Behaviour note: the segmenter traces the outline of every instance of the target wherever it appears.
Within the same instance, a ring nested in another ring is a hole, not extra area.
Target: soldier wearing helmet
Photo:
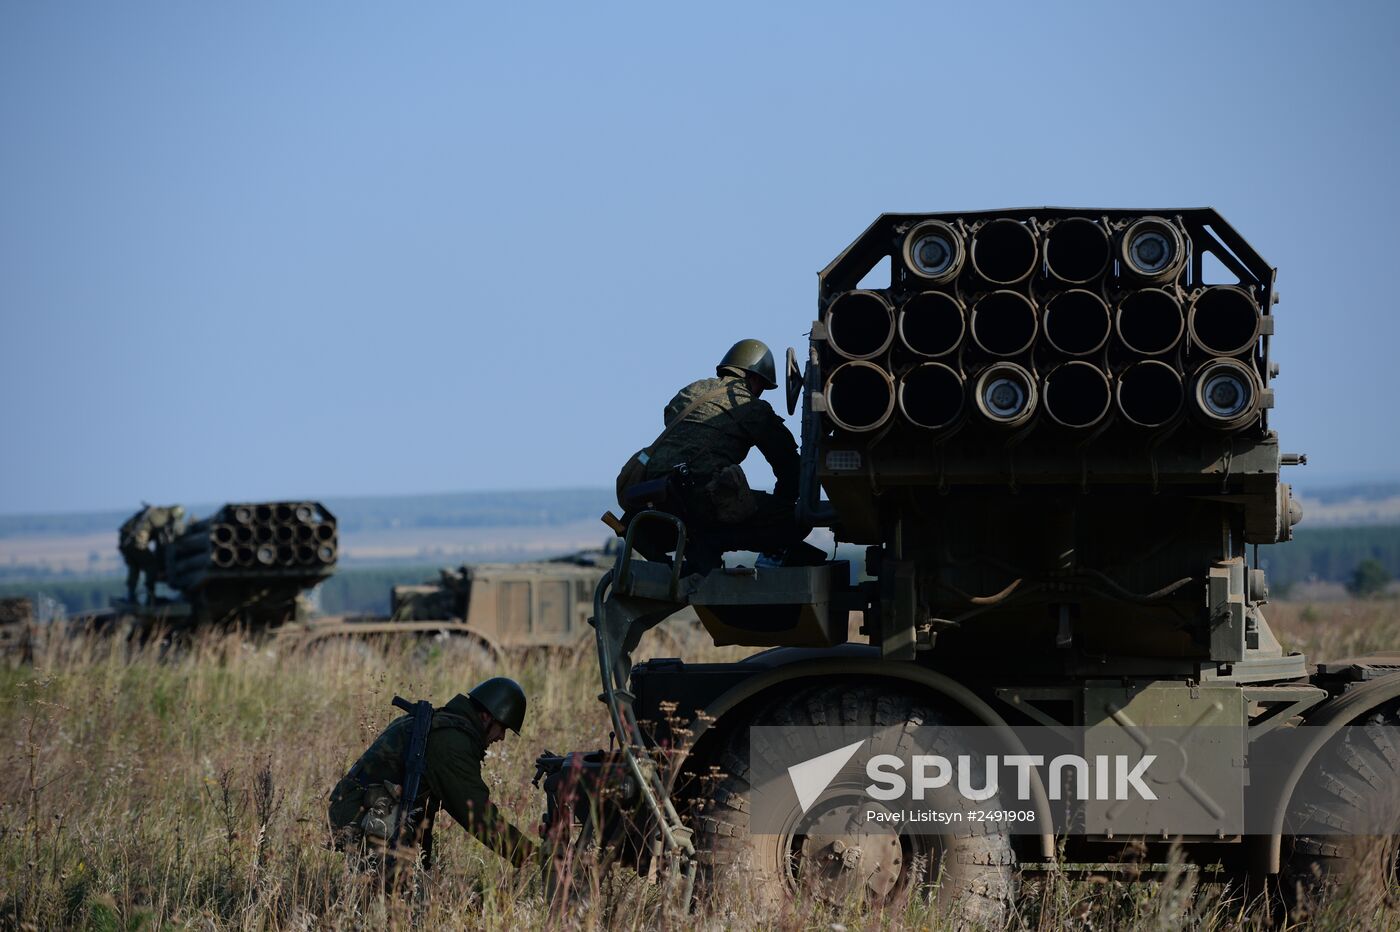
[[[127,567],[127,601],[135,604],[137,583],[143,572],[145,576],[146,605],[154,605],[156,582],[165,578],[165,550],[185,529],[185,514],[182,506],[154,506],[143,503],[143,508],[124,522],[119,529],[119,550]]]
[[[518,868],[531,861],[536,845],[503,817],[491,800],[480,769],[488,746],[503,739],[507,728],[518,735],[525,718],[526,697],[518,682],[495,676],[433,711],[417,800],[399,800],[405,781],[405,763],[412,730],[412,716],[403,716],[390,723],[332,790],[328,813],[337,848],[368,849],[385,846],[400,807],[405,805],[405,827],[399,832],[404,844],[422,846],[425,868],[431,864],[431,829],[438,810],[443,808],[461,827]]]
[[[647,450],[646,479],[677,477],[676,499],[656,506],[683,518],[689,534],[686,554],[693,570],[706,571],[720,566],[725,550],[749,550],[772,555],[796,554],[805,546],[795,517],[799,464],[797,444],[779,416],[761,396],[764,391],[778,387],[773,354],[762,341],[747,339],[735,343],[716,366],[716,377],[693,382],[678,392],[664,408],[665,433]],[[740,464],[756,446],[772,467],[776,482],[773,493],[751,491]],[[644,539],[638,548],[652,556],[664,545]]]

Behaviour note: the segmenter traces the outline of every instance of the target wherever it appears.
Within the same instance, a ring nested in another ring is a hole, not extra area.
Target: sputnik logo
[[[865,774],[872,782],[863,791],[875,801],[899,800],[911,792],[913,800],[925,800],[927,791],[953,786],[964,799],[981,802],[998,796],[1000,766],[1015,768],[1017,800],[1029,800],[1032,772],[1047,763],[1043,755],[988,755],[981,763],[981,786],[975,785],[974,755],[958,754],[955,760],[939,755],[916,755],[906,760],[891,754],[877,754],[866,762]],[[1145,755],[1130,768],[1129,755],[1095,755],[1092,766],[1087,758],[1067,753],[1050,760],[1050,799],[1063,799],[1064,771],[1071,768],[1078,776],[1074,784],[1079,799],[1091,798],[1101,801],[1125,801],[1134,798],[1149,801],[1159,798],[1142,779],[1157,755]],[[804,815],[816,803],[838,774],[865,743],[864,739],[787,767],[788,774]],[[908,779],[902,772],[907,765],[912,772]],[[1116,781],[1111,783],[1116,765]],[[1092,769],[1096,779],[1089,780]]]
[[[807,812],[829,786],[836,776],[864,743],[864,739],[788,767],[788,773],[803,813]]]

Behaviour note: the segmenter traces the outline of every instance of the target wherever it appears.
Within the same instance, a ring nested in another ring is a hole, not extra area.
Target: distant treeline
[[[395,528],[554,526],[595,519],[605,510],[617,507],[612,492],[606,489],[564,489],[536,491],[456,493],[424,495],[319,498],[336,515],[343,530],[351,532]],[[21,515],[0,515],[0,538],[42,534],[69,535],[111,532],[114,548],[118,526],[140,506],[137,501],[126,511]],[[1346,502],[1353,499],[1380,500],[1400,495],[1400,482],[1384,482],[1312,489],[1301,485],[1299,493],[1322,503]],[[196,517],[212,514],[221,504],[182,503]]]
[[[28,597],[38,606],[46,600],[57,602],[69,614],[99,610],[109,606],[111,599],[124,594],[125,588],[122,578],[98,578],[83,580],[65,580],[34,582],[12,582],[0,584],[0,598]]]
[[[387,615],[390,608],[390,591],[395,585],[416,584],[438,580],[439,567],[426,565],[404,565],[384,568],[360,568],[340,571],[320,585],[318,593],[319,609],[324,614],[356,614]]]
[[[395,585],[420,583],[437,579],[439,566],[400,565],[386,568],[365,568],[341,570],[319,587],[318,594],[320,612],[327,614],[388,614],[391,589]],[[111,600],[124,595],[124,581],[119,578],[92,579],[0,584],[0,597],[30,597],[37,605],[46,600],[57,602],[69,615],[102,610],[110,606]]]
[[[74,535],[105,532],[111,532],[114,548],[119,527],[140,506],[137,502],[130,510],[75,513],[0,515],[0,537],[11,537],[48,534],[57,535]]]
[[[1297,528],[1293,542],[1259,547],[1259,565],[1265,569],[1273,591],[1279,592],[1294,584],[1311,580],[1347,583],[1358,564],[1367,559],[1378,560],[1392,577],[1400,577],[1400,526]]]
[[[1384,500],[1400,495],[1400,482],[1373,482],[1329,487],[1313,488],[1294,480],[1293,485],[1301,496],[1324,504],[1333,504],[1355,500]]]
[[[610,508],[616,509],[615,493],[602,489],[566,489],[542,491],[372,497],[325,500],[325,504],[335,513],[343,530],[353,531],[398,528],[513,526],[556,526],[586,520],[596,521],[599,515]]]
[[[1259,547],[1259,564],[1266,569],[1273,590],[1278,594],[1297,583],[1313,580],[1346,583],[1362,560],[1375,559],[1394,577],[1400,578],[1400,526],[1298,529],[1296,539],[1288,544]],[[327,614],[387,614],[389,607],[389,592],[393,585],[420,583],[437,579],[438,565],[409,564],[384,567],[342,568],[319,588],[320,611]],[[62,604],[70,614],[106,608],[112,598],[123,593],[122,579],[110,578],[37,582],[13,582],[0,584],[0,597],[27,596],[33,598],[46,597]],[[860,548],[843,545],[839,558],[852,560],[854,576],[862,570]]]
[[[332,498],[320,499],[336,516],[341,530],[350,532],[392,528],[515,526],[553,526],[595,519],[604,511],[617,506],[612,492],[604,489],[564,489],[539,491],[459,493],[431,495]],[[129,511],[30,515],[0,515],[0,537],[46,534],[65,535],[111,532],[114,548],[117,531],[122,522],[139,508],[140,503],[134,503]],[[218,504],[185,504],[191,516],[205,517],[218,509]]]

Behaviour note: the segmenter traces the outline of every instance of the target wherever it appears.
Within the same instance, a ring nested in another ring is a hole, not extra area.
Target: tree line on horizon
[[[568,489],[318,498],[336,515],[342,532],[403,528],[514,526],[554,526],[597,518],[604,510],[617,508],[612,491],[604,488]],[[0,514],[0,538],[31,535],[66,535],[110,532],[115,537],[119,525],[142,504],[134,501],[130,510],[37,514]],[[1400,482],[1383,482],[1301,490],[1303,496],[1326,504],[1358,499],[1377,500],[1400,496]],[[182,503],[196,517],[212,514],[220,505]]]
[[[502,492],[474,492],[317,499],[335,514],[341,532],[397,528],[554,526],[597,518],[605,509],[616,508],[613,492],[600,488]],[[142,505],[135,501],[130,511],[106,511],[71,513],[0,515],[0,538],[33,535],[70,535],[111,532],[114,540],[121,523]],[[204,517],[216,511],[221,505],[182,503],[193,517]],[[163,501],[152,504],[176,504]]]
[[[1400,526],[1381,527],[1297,529],[1295,540],[1285,545],[1259,547],[1259,565],[1265,569],[1275,597],[1286,597],[1290,588],[1314,580],[1356,586],[1358,570],[1363,580],[1400,578]],[[438,578],[439,564],[414,564],[343,567],[319,589],[320,610],[327,614],[387,614],[391,586],[421,583]],[[42,580],[19,580],[0,583],[0,598],[24,596],[37,600],[46,598],[62,605],[69,614],[97,611],[107,607],[125,589],[119,576],[92,578],[62,578]],[[860,548],[843,546],[840,558],[853,561],[853,575],[859,573]],[[1374,582],[1363,582],[1361,589],[1368,589]]]

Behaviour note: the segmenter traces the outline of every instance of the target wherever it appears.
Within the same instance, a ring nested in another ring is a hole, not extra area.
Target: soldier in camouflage
[[[497,676],[478,685],[466,695],[458,695],[433,713],[418,799],[410,801],[400,835],[402,845],[422,848],[424,867],[431,867],[432,827],[439,808],[484,844],[518,868],[533,860],[536,845],[503,817],[491,800],[480,768],[488,746],[503,739],[507,728],[519,734],[525,716],[526,698],[519,684],[507,678]],[[403,716],[391,722],[333,789],[327,814],[338,848],[362,852],[382,849],[391,837],[405,780],[404,761],[411,736],[412,716]]]
[[[664,478],[683,463],[689,473],[680,491],[681,501],[663,507],[684,519],[688,531],[687,560],[693,570],[703,572],[720,566],[725,551],[742,550],[785,556],[788,563],[821,555],[801,542],[806,533],[796,524],[795,505],[798,489],[799,456],[796,442],[782,420],[760,395],[777,386],[773,354],[763,342],[747,338],[736,343],[716,366],[716,377],[692,382],[673,397],[664,410],[664,422],[670,426],[691,404],[701,401],[652,448],[646,467],[647,479]],[[756,446],[773,470],[776,481],[773,493],[751,491],[740,464]],[[650,540],[638,548],[646,555],[658,547]]]
[[[143,503],[143,508],[131,516],[119,529],[119,549],[127,568],[126,588],[128,602],[136,603],[136,587],[141,574],[145,573],[146,605],[153,605],[155,601],[155,589],[157,581],[164,576],[164,547],[171,543],[184,529],[184,509],[180,506],[153,506]]]

